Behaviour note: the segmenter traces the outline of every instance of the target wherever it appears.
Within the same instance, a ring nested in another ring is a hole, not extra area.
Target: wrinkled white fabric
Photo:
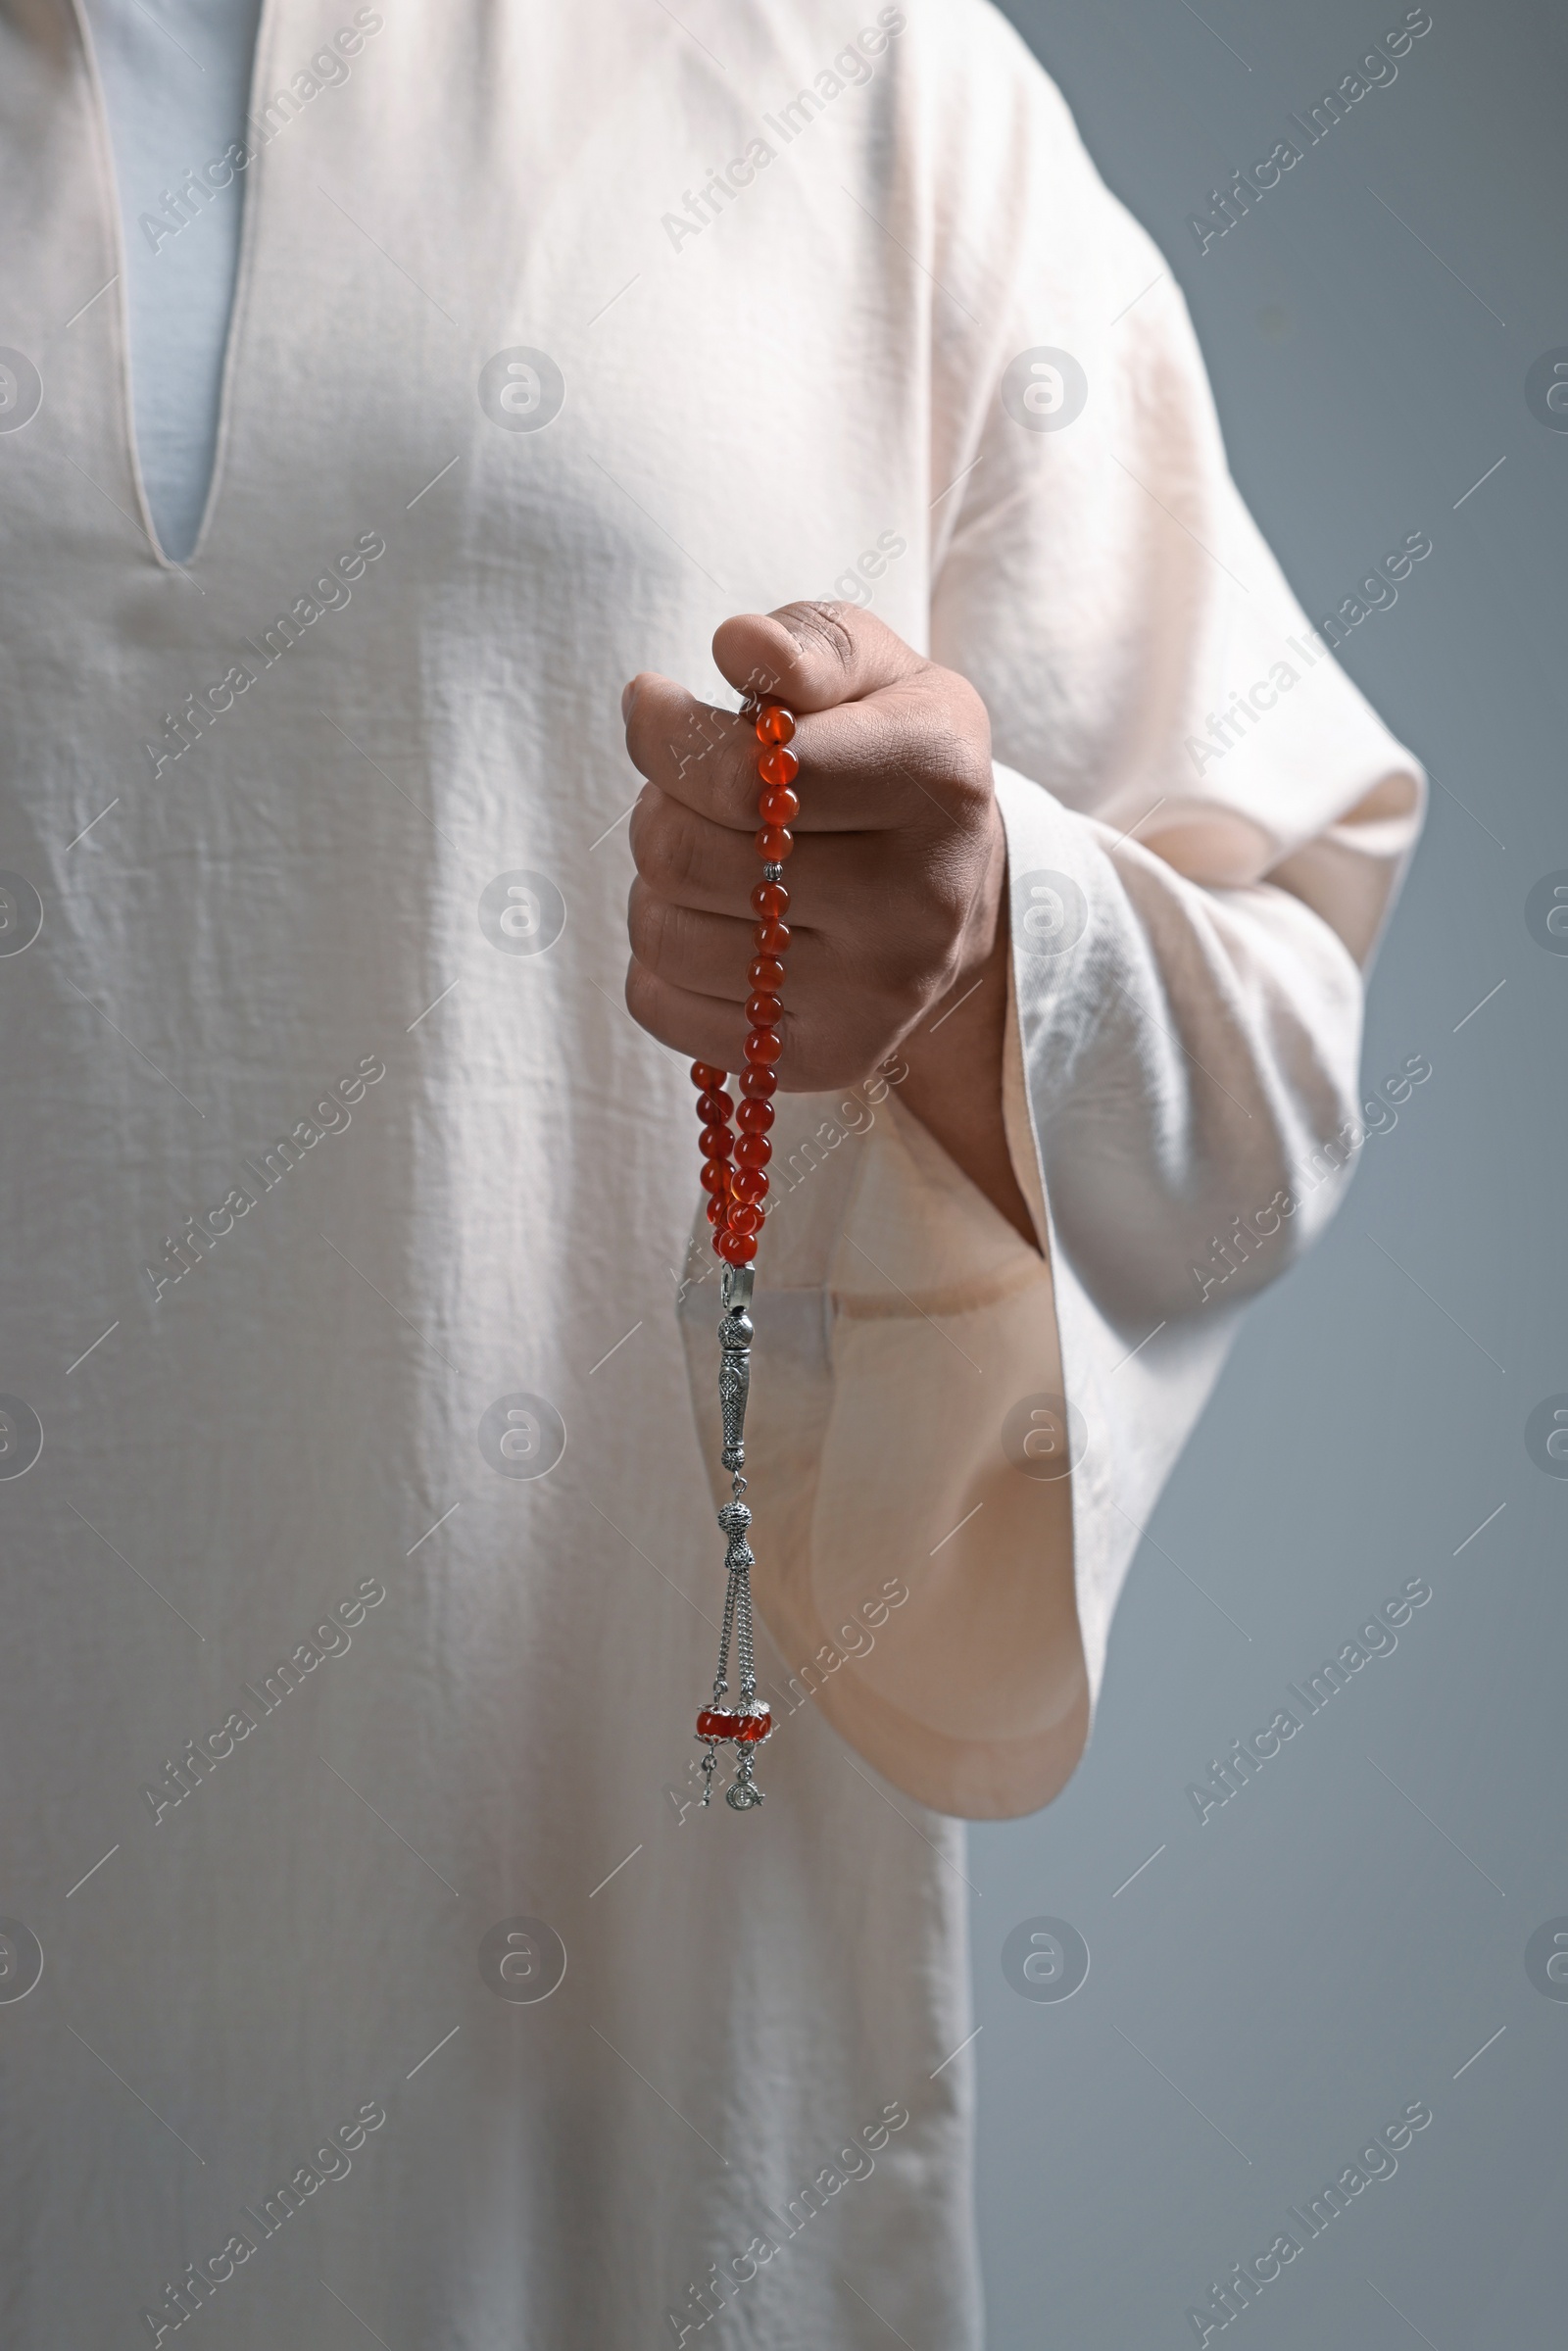
[[[10,1445],[43,1452],[0,1491],[7,1600],[5,1912],[38,1939],[43,1980],[1,2014],[6,2342],[201,2339],[247,2351],[363,2322],[389,2340],[618,2351],[718,2331],[776,2350],[980,2339],[967,2176],[971,2105],[959,1830],[927,1806],[1001,1813],[1043,1800],[1068,1767],[1139,1522],[1215,1376],[1235,1308],[1323,1219],[1354,1111],[1359,972],[1415,827],[1417,773],[1333,664],[1283,651],[1301,619],[1228,485],[1200,364],[1159,259],[1099,184],[1054,93],[999,19],[970,5],[839,16],[827,2],[668,12],[472,0],[399,14],[267,0],[218,473],[188,578],[160,556],[133,468],[121,294],[115,182],[79,20],[65,0],[0,4],[0,230],[13,263],[6,337],[42,378],[37,415],[0,437],[3,945],[39,935],[0,963],[6,1042],[4,1369]],[[710,1680],[722,1559],[708,1487],[712,1287],[686,1270],[695,1151],[688,1077],[621,1009],[629,801],[617,687],[646,666],[723,697],[707,649],[717,620],[858,579],[890,625],[972,676],[992,710],[1018,907],[1008,1121],[1049,1257],[1018,1243],[897,1102],[790,1104],[763,1259],[751,1436],[767,1684],[780,1715],[755,1818],[693,1808],[691,1715]],[[998,400],[1007,363],[1043,346],[1076,356],[1089,398],[1070,427],[1037,433]],[[1068,1481],[1015,1470],[1007,1416],[1054,1392],[1082,1421]],[[1219,759],[1185,739],[1281,661],[1300,677]],[[771,152],[700,227],[686,204],[754,139]],[[1042,955],[1040,909],[1075,908],[1082,936]],[[310,61],[348,31],[347,78]],[[523,1928],[502,1978],[487,1935]]]

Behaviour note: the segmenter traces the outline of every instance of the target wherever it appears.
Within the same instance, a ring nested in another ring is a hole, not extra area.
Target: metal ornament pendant
[[[755,1278],[752,1266],[725,1266],[722,1294],[724,1311],[718,1327],[720,1361],[718,1389],[722,1421],[722,1463],[732,1474],[732,1497],[719,1509],[716,1519],[727,1540],[727,1584],[718,1662],[710,1704],[697,1714],[697,1738],[705,1742],[703,1806],[710,1802],[719,1741],[735,1743],[736,1775],[724,1798],[737,1813],[755,1808],[765,1799],[755,1780],[755,1750],[771,1735],[771,1710],[758,1701],[750,1572],[756,1557],[747,1540],[753,1513],[742,1497],[746,1489],[744,1432],[754,1330],[749,1310]],[[732,1644],[739,1678],[737,1705],[727,1705]]]

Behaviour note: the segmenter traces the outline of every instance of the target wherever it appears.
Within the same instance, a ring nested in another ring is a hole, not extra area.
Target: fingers
[[[801,765],[794,831],[867,831],[962,821],[966,801],[990,796],[989,732],[982,702],[963,679],[923,662],[911,674],[858,701],[800,717],[791,748]],[[671,679],[643,672],[629,683],[622,697],[628,753],[635,766],[666,796],[714,823],[751,837],[758,825],[758,739],[748,719],[704,705]]]
[[[738,1072],[744,1065],[744,1043],[747,1027],[742,1006],[679,989],[654,975],[634,958],[629,964],[624,989],[626,1006],[637,1023],[660,1042],[686,1056],[705,1060],[725,1071]]]
[[[869,960],[864,952],[889,892],[889,879],[877,856],[865,853],[847,873],[841,858],[823,859],[819,890],[806,882],[790,893],[790,984],[784,994],[799,1009],[813,989],[829,994],[848,985],[872,985],[881,972],[895,980],[940,956],[956,911],[933,895],[931,906],[911,906]],[[677,899],[639,871],[627,897],[627,930],[637,961],[689,989],[739,1003],[748,993],[748,968],[755,955],[755,918],[745,907],[748,890],[725,896],[714,890],[697,906],[689,888]]]
[[[706,706],[671,679],[646,671],[631,679],[622,696],[628,754],[637,769],[663,793],[717,824],[752,833],[758,826],[758,742],[753,726],[740,716]]]
[[[853,1081],[873,1067],[972,967],[971,942],[995,915],[1004,856],[993,787],[989,723],[982,701],[962,677],[923,659],[872,615],[851,607],[803,604],[726,620],[712,641],[719,669],[743,695],[774,696],[797,716],[790,752],[799,803],[784,871],[791,941],[780,1033],[779,1083],[790,1092]],[[638,872],[629,899],[627,1005],[644,1028],[676,1050],[735,1070],[743,1059],[757,855],[760,743],[752,720],[703,705],[670,678],[642,672],[622,695],[629,755],[648,782],[632,812],[630,842]]]
[[[712,640],[713,659],[723,675],[739,690],[776,697],[798,715],[825,710],[907,678],[926,665],[919,656],[877,617],[853,606],[803,602],[784,606],[772,613],[735,615],[720,624]]]
[[[832,1022],[797,1017],[786,1007],[780,1026],[782,1053],[776,1067],[782,1092],[810,1092],[856,1083],[864,1078],[884,1055],[890,1024],[905,1029],[912,1015],[869,993],[849,1020]],[[687,989],[650,971],[635,957],[629,964],[625,984],[625,1003],[634,1019],[651,1035],[685,1057],[700,1058],[733,1074],[742,1070],[748,1022],[742,1005]]]
[[[792,893],[782,1033],[786,1049],[780,1082],[790,1089],[811,1082],[801,1072],[817,1065],[835,1044],[865,1033],[868,1068],[877,1057],[874,1041],[900,1035],[946,985],[964,911],[934,887],[928,896],[906,896],[896,924],[885,923],[889,878],[874,844],[841,839],[812,843],[816,872]],[[689,886],[678,900],[639,871],[628,896],[627,924],[640,1004],[655,1002],[644,983],[657,982],[667,1027],[654,1031],[699,1057],[719,1058],[708,1046],[721,1033],[737,1053],[748,1024],[742,1016],[756,949],[751,918],[734,912],[745,897],[716,893],[707,906],[693,906]],[[679,1023],[700,1008],[701,1029]]]
[[[920,726],[890,690],[927,677],[944,677],[875,617],[852,608],[798,603],[769,615],[743,613],[722,623],[712,642],[719,668],[742,693],[769,693],[783,701],[799,719],[793,750],[807,783],[799,821],[805,829],[852,829],[898,822],[906,815],[895,786],[901,764],[919,751]],[[714,822],[746,830],[756,829],[758,741],[749,719],[706,706],[673,681],[646,671],[633,678],[621,694],[629,756],[642,774]]]
[[[718,826],[649,784],[632,810],[628,840],[639,876],[656,897],[670,906],[734,918],[749,929],[751,894],[761,873],[750,834]],[[783,874],[790,897],[789,924],[794,934],[818,931],[842,942],[875,934],[885,919],[887,900],[909,868],[909,845],[891,849],[886,833],[819,834],[798,836]],[[901,915],[900,929],[916,933],[924,926],[919,902]],[[734,969],[743,972],[749,950]]]
[[[658,896],[639,876],[632,884],[628,899],[627,931],[634,961],[647,973],[690,995],[711,999],[728,1013],[738,1011],[748,995],[747,969],[754,954],[750,923],[717,913],[677,906]]]
[[[863,697],[800,720],[793,744],[803,767],[796,787],[803,804],[792,829],[927,830],[966,821],[974,803],[989,802],[993,789],[989,721],[982,700],[963,677],[923,662],[911,673]]]
[[[675,904],[660,896],[639,876],[633,882],[628,896],[627,930],[633,956],[645,970],[690,993],[717,999],[733,1008],[742,1005],[751,992],[748,971],[756,951],[751,920]],[[783,1001],[792,1017],[806,1015],[810,1007],[828,1005],[848,986],[885,986],[895,994],[931,959],[916,940],[900,941],[869,970],[851,971],[855,938],[849,924],[842,931],[802,927],[792,919]]]

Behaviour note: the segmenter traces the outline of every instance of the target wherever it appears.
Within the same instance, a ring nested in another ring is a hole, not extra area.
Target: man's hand
[[[903,1099],[1028,1240],[1035,1234],[1007,1155],[1002,1117],[1001,1051],[1006,1000],[1005,842],[992,783],[989,719],[980,698],[963,678],[920,657],[878,620],[852,607],[802,604],[723,622],[712,641],[715,663],[736,688],[773,695],[796,714],[800,808],[783,882],[791,895],[779,1082],[786,1091],[819,1091],[858,1082],[899,1049],[909,1065]],[[642,672],[622,695],[629,757],[649,780],[632,813],[630,841],[638,871],[629,896],[627,1006],[643,1027],[683,1053],[736,1071],[742,1066],[747,968],[753,955],[749,897],[761,872],[756,850],[759,742],[749,721],[703,705],[672,680]]]

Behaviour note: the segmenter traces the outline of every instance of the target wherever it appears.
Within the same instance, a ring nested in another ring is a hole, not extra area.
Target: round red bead
[[[713,1091],[723,1086],[727,1072],[697,1060],[691,1066],[690,1074],[694,1083],[703,1091]]]
[[[733,1197],[742,1202],[759,1203],[766,1197],[769,1187],[767,1175],[760,1167],[742,1165],[734,1172]]]
[[[777,1062],[782,1053],[782,1042],[775,1031],[764,1028],[756,1028],[749,1032],[745,1046],[747,1062],[770,1065]]]
[[[788,786],[799,773],[800,763],[796,754],[781,746],[768,751],[759,761],[758,772],[763,783],[772,786]]]
[[[734,1265],[751,1263],[757,1255],[758,1244],[755,1236],[726,1229],[718,1238],[718,1252],[725,1262]]]
[[[742,1741],[750,1742],[765,1739],[771,1731],[771,1718],[769,1709],[760,1712],[748,1714],[737,1718],[736,1727],[731,1736]]]
[[[737,1158],[741,1168],[760,1169],[766,1165],[771,1156],[771,1145],[765,1134],[749,1134],[741,1136],[737,1151]]]
[[[765,919],[755,925],[753,938],[759,956],[777,957],[783,955],[789,947],[791,936],[790,930],[782,921]]]
[[[743,1133],[765,1133],[774,1122],[775,1112],[770,1101],[747,1099],[743,1101],[738,1115],[738,1123]]]
[[[793,848],[793,837],[786,828],[772,824],[764,824],[755,836],[755,848],[760,857],[768,862],[781,862],[789,857]]]
[[[696,1107],[700,1119],[704,1125],[725,1120],[734,1114],[735,1103],[727,1093],[714,1090],[706,1090],[698,1097]]]
[[[715,1124],[703,1128],[699,1139],[700,1148],[706,1160],[728,1159],[734,1148],[733,1132],[726,1124]]]
[[[783,919],[789,905],[789,892],[782,883],[764,881],[756,885],[751,893],[750,906],[755,914],[762,918]]]
[[[728,1228],[733,1232],[744,1235],[757,1233],[762,1221],[761,1210],[756,1203],[736,1200],[730,1204],[728,1216]]]
[[[748,1021],[755,1026],[776,1027],[781,1019],[783,1007],[781,1000],[777,994],[759,992],[750,996],[745,1008]]]
[[[785,975],[785,966],[778,956],[760,955],[754,958],[748,969],[748,980],[753,989],[775,992],[782,987]]]
[[[762,708],[756,719],[756,732],[760,740],[771,744],[785,744],[791,740],[796,730],[796,720],[788,710],[777,704],[768,704]]]
[[[799,813],[800,804],[798,796],[787,787],[776,787],[763,792],[759,801],[759,813],[766,824],[776,826],[790,824]]]
[[[731,1204],[725,1194],[714,1194],[710,1196],[707,1209],[708,1221],[716,1227],[722,1225],[726,1221]]]
[[[715,1159],[707,1159],[703,1166],[700,1179],[702,1189],[709,1194],[723,1198],[728,1190],[728,1170],[723,1162]]]
[[[777,1088],[777,1075],[773,1069],[758,1064],[753,1064],[746,1068],[741,1079],[741,1090],[746,1102],[764,1101],[771,1097]]]

